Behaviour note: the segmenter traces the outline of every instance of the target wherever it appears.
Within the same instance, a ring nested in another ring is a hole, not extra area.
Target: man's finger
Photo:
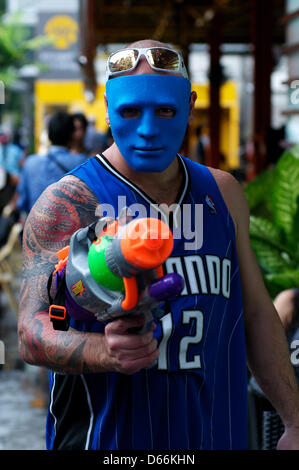
[[[152,330],[146,333],[141,335],[135,334],[111,334],[111,332],[106,334],[107,342],[109,347],[111,351],[122,350],[134,350],[142,348],[149,344],[153,340],[153,335]]]
[[[144,316],[140,314],[141,315],[127,316],[114,320],[106,325],[105,330],[107,332],[118,334],[122,334],[125,333],[131,328],[139,327],[139,328],[143,326],[145,322],[145,318]]]

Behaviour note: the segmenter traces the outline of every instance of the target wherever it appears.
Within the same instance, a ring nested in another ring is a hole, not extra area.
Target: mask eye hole
[[[176,113],[176,111],[174,108],[166,106],[164,106],[157,108],[155,111],[156,116],[166,119],[170,119],[174,117]]]
[[[120,114],[124,119],[133,119],[139,117],[141,113],[140,109],[136,107],[132,107],[128,106],[121,109]]]

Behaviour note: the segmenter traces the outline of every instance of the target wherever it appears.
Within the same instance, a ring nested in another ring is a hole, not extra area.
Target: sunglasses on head
[[[109,57],[107,63],[107,68],[106,72],[107,80],[111,77],[118,74],[131,71],[135,69],[142,55],[144,55],[148,63],[153,70],[177,73],[181,73],[184,78],[188,78],[188,74],[181,55],[178,51],[164,47],[150,47],[148,48],[129,48],[120,50],[113,53]]]

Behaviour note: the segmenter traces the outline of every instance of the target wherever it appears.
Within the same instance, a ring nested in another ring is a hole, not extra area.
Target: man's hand
[[[131,375],[144,368],[151,366],[159,356],[157,340],[153,337],[154,323],[152,328],[149,332],[142,334],[130,333],[130,328],[141,328],[144,324],[145,318],[140,315],[135,317],[124,317],[111,322],[106,326],[105,331],[106,346],[108,358],[110,365],[109,369],[125,374]]]
[[[277,450],[299,450],[299,424],[298,426],[286,428],[284,433],[280,439],[277,445]]]

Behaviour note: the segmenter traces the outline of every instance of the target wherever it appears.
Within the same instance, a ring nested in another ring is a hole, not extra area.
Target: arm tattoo
[[[95,220],[95,213],[98,202],[97,198],[83,182],[72,176],[67,176],[57,183],[50,186],[46,189],[30,212],[25,225],[23,240],[23,260],[19,320],[19,344],[20,352],[26,361],[59,371],[75,373],[80,373],[88,370],[87,364],[83,364],[82,351],[87,340],[87,335],[70,329],[67,333],[54,330],[50,321],[48,314],[49,303],[47,289],[47,281],[57,262],[56,252],[68,244],[73,233],[80,228],[88,225]]]

